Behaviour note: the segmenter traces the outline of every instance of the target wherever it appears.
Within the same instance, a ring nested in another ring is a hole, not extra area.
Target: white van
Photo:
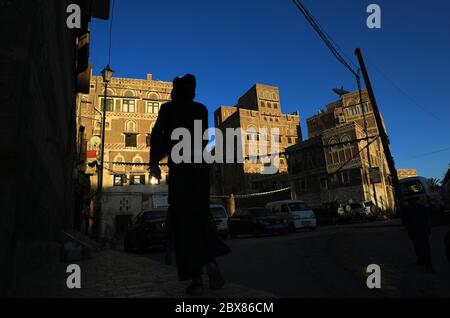
[[[412,198],[420,198],[423,203],[427,205],[431,212],[440,212],[444,210],[444,202],[441,195],[440,191],[432,186],[428,179],[419,176],[407,178],[400,180],[400,187],[402,192],[405,199]]]
[[[307,206],[304,201],[298,200],[286,200],[282,201],[271,202],[266,204],[266,208],[270,209],[273,213],[277,215],[286,219],[289,223],[289,230],[292,232],[300,228],[307,228],[311,230],[315,230],[317,226],[317,221],[315,213],[309,208]]]
[[[210,206],[210,210],[216,226],[218,234],[225,239],[229,234],[229,218],[228,214],[226,210],[223,205],[217,204],[211,204]]]

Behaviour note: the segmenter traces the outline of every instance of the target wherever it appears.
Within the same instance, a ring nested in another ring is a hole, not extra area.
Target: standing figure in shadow
[[[204,105],[193,101],[195,97],[196,79],[192,74],[174,78],[171,96],[172,101],[162,105],[151,135],[150,166],[150,175],[160,180],[161,174],[159,163],[164,157],[168,156],[169,175],[168,180],[169,193],[168,200],[169,205],[168,220],[169,233],[174,245],[179,281],[193,280],[186,291],[189,296],[201,296],[203,292],[202,270],[205,266],[209,278],[210,289],[221,289],[225,282],[214,258],[229,253],[229,249],[214,233],[215,228],[209,207],[210,197],[210,166],[204,161],[202,153],[208,141],[196,141],[193,139],[203,137],[203,133],[208,127],[208,111]],[[176,136],[181,140],[172,140],[172,134],[175,130],[180,128],[190,132],[188,149],[178,149],[172,153],[172,149],[185,137]],[[201,136],[194,136],[194,123],[201,126]],[[190,158],[180,163],[174,156],[186,158],[186,151],[190,151]],[[197,142],[200,142],[201,148],[196,147]]]
[[[417,264],[425,267],[425,270],[429,273],[434,273],[435,271],[432,261],[431,248],[430,249],[429,237],[431,233],[430,220],[430,216],[426,205],[422,204],[421,198],[413,197],[406,200],[406,205],[404,211],[404,220],[408,234],[413,244],[414,249],[417,256]]]

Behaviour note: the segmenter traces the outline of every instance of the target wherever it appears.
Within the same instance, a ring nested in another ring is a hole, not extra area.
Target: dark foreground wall
[[[58,0],[22,0],[10,1],[0,0],[0,161],[3,179],[0,185],[0,296],[14,296],[14,282],[25,273],[57,261],[59,249],[58,243],[63,229],[70,228],[73,220],[74,192],[72,173],[75,154],[75,99],[76,95],[75,80],[75,33],[66,26],[66,8],[70,1]]]

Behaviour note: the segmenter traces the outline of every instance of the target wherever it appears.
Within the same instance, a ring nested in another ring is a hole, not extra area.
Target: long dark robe
[[[171,136],[174,129],[179,128],[186,128],[191,133],[191,153],[194,154],[194,120],[200,120],[202,124],[201,135],[208,126],[208,112],[205,106],[197,102],[180,100],[170,102],[162,105],[156,122],[151,135],[150,165],[156,165],[168,154],[169,174],[168,180],[169,192],[169,224],[173,237],[179,279],[183,281],[193,278],[201,274],[202,266],[206,264],[211,258],[228,253],[227,247],[217,242],[216,237],[212,238],[212,218],[209,208],[210,192],[209,165],[203,161],[203,156],[201,163],[182,163],[176,164],[172,161],[171,150],[179,141],[172,141]],[[206,145],[207,141],[203,141],[202,146],[202,151]]]

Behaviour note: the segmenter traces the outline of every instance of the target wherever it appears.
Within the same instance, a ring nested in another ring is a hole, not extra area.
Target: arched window
[[[340,162],[339,161],[339,157],[338,153],[339,149],[339,146],[331,146],[329,152],[331,158],[332,164]],[[334,137],[330,139],[328,144],[331,145],[338,143],[338,140]]]
[[[341,143],[347,143],[343,145],[345,146],[343,147],[348,147],[352,146],[350,144],[350,137],[347,135],[343,135],[341,138]]]
[[[112,89],[108,88],[107,91],[107,96],[108,98],[114,96],[115,94],[115,93]],[[101,94],[101,96],[104,96],[104,93],[105,91],[103,87]]]
[[[331,151],[336,151],[340,148],[337,146],[331,146],[332,145],[337,144],[338,142],[336,138],[334,137],[332,137],[329,141],[328,145],[330,145],[330,148]]]
[[[137,132],[137,126],[136,122],[132,121],[127,121],[125,127],[125,131],[128,132]]]
[[[132,170],[135,171],[144,171],[145,169],[144,165],[143,164],[143,160],[141,156],[139,155],[137,155],[133,158],[132,163],[133,163]]]
[[[113,162],[116,163],[124,163],[125,161],[125,160],[123,156],[119,154],[120,155],[116,155],[114,158]]]
[[[131,90],[127,90],[124,94],[125,97],[134,97],[134,94]]]
[[[115,156],[113,160],[113,170],[116,171],[124,171],[125,169],[125,165],[122,164],[125,163],[125,158],[120,154],[119,154]]]
[[[352,145],[350,142],[351,138],[347,135],[343,135],[341,138],[341,142],[344,143],[343,148],[344,156],[345,160],[349,160],[353,155]]]
[[[152,101],[156,101],[160,100],[159,95],[157,93],[153,92],[149,94],[148,98]]]

